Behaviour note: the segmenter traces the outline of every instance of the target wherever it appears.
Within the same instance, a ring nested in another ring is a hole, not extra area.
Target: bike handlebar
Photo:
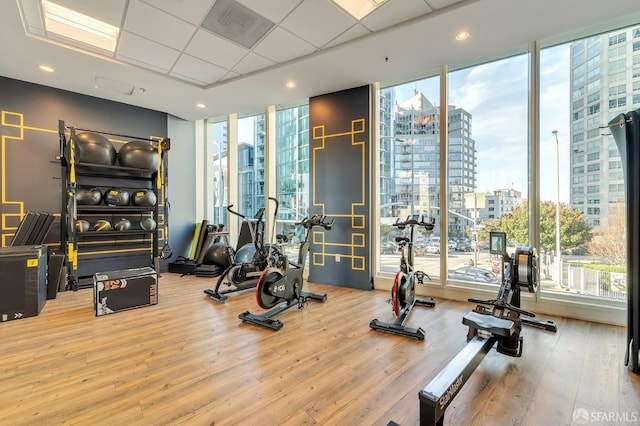
[[[332,227],[335,220],[333,217],[329,222],[326,215],[317,215],[317,214],[310,217],[311,218],[305,217],[301,222],[297,222],[296,225],[301,225],[305,228],[309,229],[315,226],[321,226],[325,229],[329,231]]]
[[[242,218],[242,219],[246,219],[246,216],[236,211],[232,210],[233,204],[231,204],[227,206],[227,210],[231,213]]]
[[[394,226],[402,229],[408,225],[415,225],[425,227],[426,230],[433,230],[435,222],[435,218],[431,218],[429,222],[425,220],[425,215],[419,215],[409,215],[405,220],[401,222],[399,217],[393,225]]]

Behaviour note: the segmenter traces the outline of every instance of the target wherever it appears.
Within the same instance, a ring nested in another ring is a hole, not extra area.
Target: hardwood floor
[[[436,308],[416,307],[407,324],[424,327],[427,339],[422,342],[369,330],[370,319],[393,320],[387,292],[369,292],[309,283],[306,289],[329,294],[326,303],[310,302],[303,310],[291,309],[279,317],[285,326],[277,332],[241,323],[236,316],[245,310],[260,313],[252,293],[231,295],[225,306],[206,298],[202,290],[213,286],[214,280],[165,273],[160,280],[159,304],[95,318],[91,290],[61,293],[47,303],[39,316],[0,324],[0,425],[133,425],[306,425],[385,425],[392,420],[403,425],[419,424],[419,392],[467,342],[461,319],[474,305],[438,299]],[[640,378],[623,367],[625,328],[553,317],[559,327],[558,333],[525,327],[523,358],[510,358],[491,350],[446,412],[445,425],[565,425],[581,423],[572,419],[575,410],[589,415],[590,424],[640,424]]]

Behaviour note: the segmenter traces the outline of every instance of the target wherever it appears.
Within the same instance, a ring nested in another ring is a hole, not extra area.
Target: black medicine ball
[[[156,202],[157,202],[157,198],[155,194],[152,190],[140,190],[133,193],[132,200],[132,204],[138,206],[150,207],[155,206]]]
[[[140,223],[140,225],[141,229],[150,231],[155,230],[156,226],[156,222],[151,218],[144,218]]]
[[[90,227],[90,223],[84,220],[77,220],[76,223],[76,229],[78,233],[86,232],[89,231]]]
[[[111,224],[108,220],[100,219],[94,224],[94,230],[97,231],[111,231],[112,229]]]
[[[106,205],[113,206],[125,206],[129,204],[130,196],[129,191],[122,189],[112,188],[104,192],[104,196],[103,198]]]
[[[75,156],[75,161],[80,162],[91,163],[105,165],[114,165],[116,161],[117,155],[116,151],[112,143],[105,137],[99,134],[88,132],[76,134],[75,145],[76,149]]]
[[[123,218],[119,220],[119,221],[115,223],[114,228],[115,229],[119,231],[126,231],[130,230],[131,226],[131,222],[128,220],[124,218]]]
[[[221,267],[226,268],[230,265],[230,258],[229,253],[225,244],[221,243],[214,244],[207,250],[205,258],[205,263],[211,265],[216,265]]]
[[[101,191],[97,188],[93,188],[89,189],[85,188],[78,188],[76,191],[76,199],[78,204],[83,205],[97,205],[101,203],[102,199],[102,195]]]
[[[122,166],[140,169],[158,170],[159,160],[157,148],[147,141],[131,141],[122,146],[118,152],[118,163]]]

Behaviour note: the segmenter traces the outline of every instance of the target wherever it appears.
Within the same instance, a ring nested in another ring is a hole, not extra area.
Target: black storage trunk
[[[158,304],[158,274],[153,268],[147,267],[115,271],[94,273],[94,299],[95,315],[100,316],[116,312],[146,306]]]
[[[0,321],[6,321],[39,315],[47,299],[47,248],[41,244],[36,246],[14,246],[0,248]]]

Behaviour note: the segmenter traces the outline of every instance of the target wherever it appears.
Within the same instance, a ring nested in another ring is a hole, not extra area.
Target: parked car
[[[478,267],[468,266],[463,266],[459,268],[452,270],[448,270],[448,278],[454,280],[477,282],[493,283],[497,283],[499,280],[496,274],[490,271]]]
[[[413,244],[413,250],[415,255],[418,256],[425,256],[427,253],[427,245],[429,244],[424,241],[420,241]]]
[[[457,251],[466,252],[471,252],[472,250],[472,248],[469,242],[461,240],[462,241],[458,241],[455,247],[456,252]]]
[[[390,241],[382,241],[380,245],[380,253],[383,254],[394,254],[398,252],[398,250],[397,246],[394,242]]]
[[[425,253],[430,254],[439,254],[440,252],[440,247],[439,242],[431,242],[427,244],[425,248]]]
[[[455,250],[457,243],[455,240],[450,239],[448,242],[448,249],[451,250]]]

